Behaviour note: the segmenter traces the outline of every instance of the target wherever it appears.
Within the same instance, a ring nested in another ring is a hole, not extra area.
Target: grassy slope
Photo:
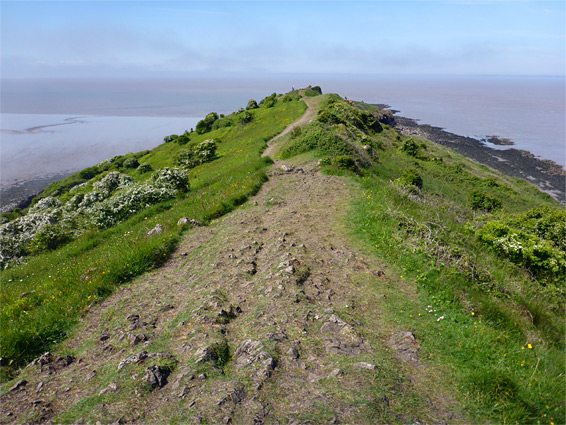
[[[559,423],[564,416],[564,286],[533,278],[528,270],[495,253],[477,239],[474,232],[491,219],[505,218],[544,205],[563,211],[562,207],[531,185],[521,180],[506,177],[440,146],[421,140],[420,160],[398,150],[406,138],[386,126],[382,132],[373,134],[362,143],[378,146],[379,163],[354,173],[339,167],[329,167],[328,172],[348,176],[359,184],[358,201],[350,208],[351,232],[358,244],[370,254],[380,258],[415,295],[409,296],[398,288],[390,288],[385,294],[389,321],[414,332],[421,341],[424,357],[440,371],[439,380],[455,389],[465,407],[478,422],[492,420],[505,423]],[[502,209],[491,213],[472,210],[469,203],[470,193],[479,189],[502,201]],[[424,181],[422,190],[408,190],[397,182],[407,168],[414,168]],[[313,152],[326,163],[345,152],[321,143]],[[291,142],[280,152],[283,157],[302,150],[302,140],[310,140],[304,133]],[[335,134],[346,134],[340,124],[327,127]],[[350,133],[349,144],[360,144]],[[365,159],[354,152],[353,157],[360,163]]]
[[[221,140],[217,153],[218,159],[190,170],[189,174],[192,191],[182,198],[155,205],[131,217],[123,223],[103,231],[93,230],[58,250],[29,258],[27,263],[1,272],[1,303],[2,342],[0,354],[4,365],[20,364],[36,357],[65,336],[82,313],[87,310],[89,305],[107,296],[119,285],[166,261],[186,227],[176,225],[179,218],[187,216],[204,222],[228,212],[258,190],[265,178],[264,167],[270,162],[259,157],[268,140],[283,130],[288,124],[301,116],[307,106],[302,102],[280,102],[272,108],[261,108],[254,111],[254,119],[250,124],[223,128],[201,135],[191,134],[191,144],[215,137]],[[173,165],[176,153],[186,148],[175,143],[167,143],[159,146],[141,158],[139,162],[148,163],[155,169]],[[164,226],[163,233],[148,239],[145,234],[158,223]],[[133,169],[130,173],[139,179],[147,178],[149,173],[139,177]],[[32,294],[20,296],[28,291]]]

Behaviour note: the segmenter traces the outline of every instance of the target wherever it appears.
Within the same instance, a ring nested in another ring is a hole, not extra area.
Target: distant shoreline
[[[487,166],[508,176],[520,178],[535,185],[542,191],[550,195],[561,204],[566,205],[566,171],[562,166],[551,160],[540,159],[528,151],[513,148],[505,149],[496,149],[487,145],[486,141],[496,146],[510,145],[510,141],[490,136],[488,140],[481,140],[470,137],[458,135],[447,131],[441,128],[426,124],[419,124],[416,119],[395,115],[395,122],[394,127],[406,134],[424,138],[449,148],[483,165]]]

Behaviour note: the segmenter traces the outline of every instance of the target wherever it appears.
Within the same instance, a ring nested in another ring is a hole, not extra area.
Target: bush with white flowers
[[[159,202],[174,198],[178,192],[175,189],[166,187],[158,187],[147,184],[140,184],[131,187],[98,204],[89,210],[90,221],[97,227],[104,228],[112,226],[145,208]]]
[[[121,189],[133,183],[134,179],[127,175],[114,171],[109,173],[105,176],[99,181],[94,183],[93,186],[94,190],[99,192],[107,196],[116,190]]]
[[[182,192],[190,190],[190,186],[188,176],[185,170],[178,168],[171,168],[167,167],[156,171],[152,176],[152,186],[160,188],[165,188],[170,189],[177,190]]]
[[[179,194],[190,190],[188,175],[185,170],[178,168],[165,168],[154,172],[150,180],[143,183],[134,183],[134,179],[118,172],[112,172],[93,184],[93,190],[87,193],[78,193],[63,205],[58,199],[49,197],[41,199],[26,215],[0,226],[0,266],[5,267],[11,261],[42,249],[54,249],[83,233],[90,226],[105,228],[115,225],[132,215],[154,204],[174,198]]]
[[[52,197],[46,197],[41,199],[40,199],[37,203],[28,210],[32,213],[44,211],[50,208],[62,206],[61,202],[57,199]]]
[[[53,208],[43,212],[30,213],[24,216],[16,218],[10,222],[0,226],[0,266],[5,267],[11,259],[27,255],[27,246],[34,236],[46,226],[55,224],[61,220],[62,212],[60,208]]]

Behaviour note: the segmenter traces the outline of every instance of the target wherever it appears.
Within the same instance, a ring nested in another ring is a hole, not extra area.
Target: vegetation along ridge
[[[566,209],[523,179],[505,176],[431,141],[399,131],[390,112],[310,87],[285,94],[274,94],[226,116],[210,113],[188,133],[167,136],[154,150],[116,157],[50,185],[26,210],[3,214],[0,230],[1,292],[1,423],[210,423],[258,424],[489,423],[565,424],[564,327],[566,260]]]

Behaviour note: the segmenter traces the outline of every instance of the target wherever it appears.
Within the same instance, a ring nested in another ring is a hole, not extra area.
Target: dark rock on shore
[[[406,134],[424,138],[449,148],[481,164],[485,165],[506,175],[523,179],[534,184],[541,190],[549,194],[561,203],[566,205],[566,171],[559,165],[552,161],[539,159],[529,152],[512,148],[508,149],[495,149],[485,145],[481,140],[454,134],[446,131],[441,128],[425,124],[418,124],[416,120],[404,117],[396,116],[395,128]],[[496,145],[509,145],[509,140],[495,138],[491,135],[487,141]]]

